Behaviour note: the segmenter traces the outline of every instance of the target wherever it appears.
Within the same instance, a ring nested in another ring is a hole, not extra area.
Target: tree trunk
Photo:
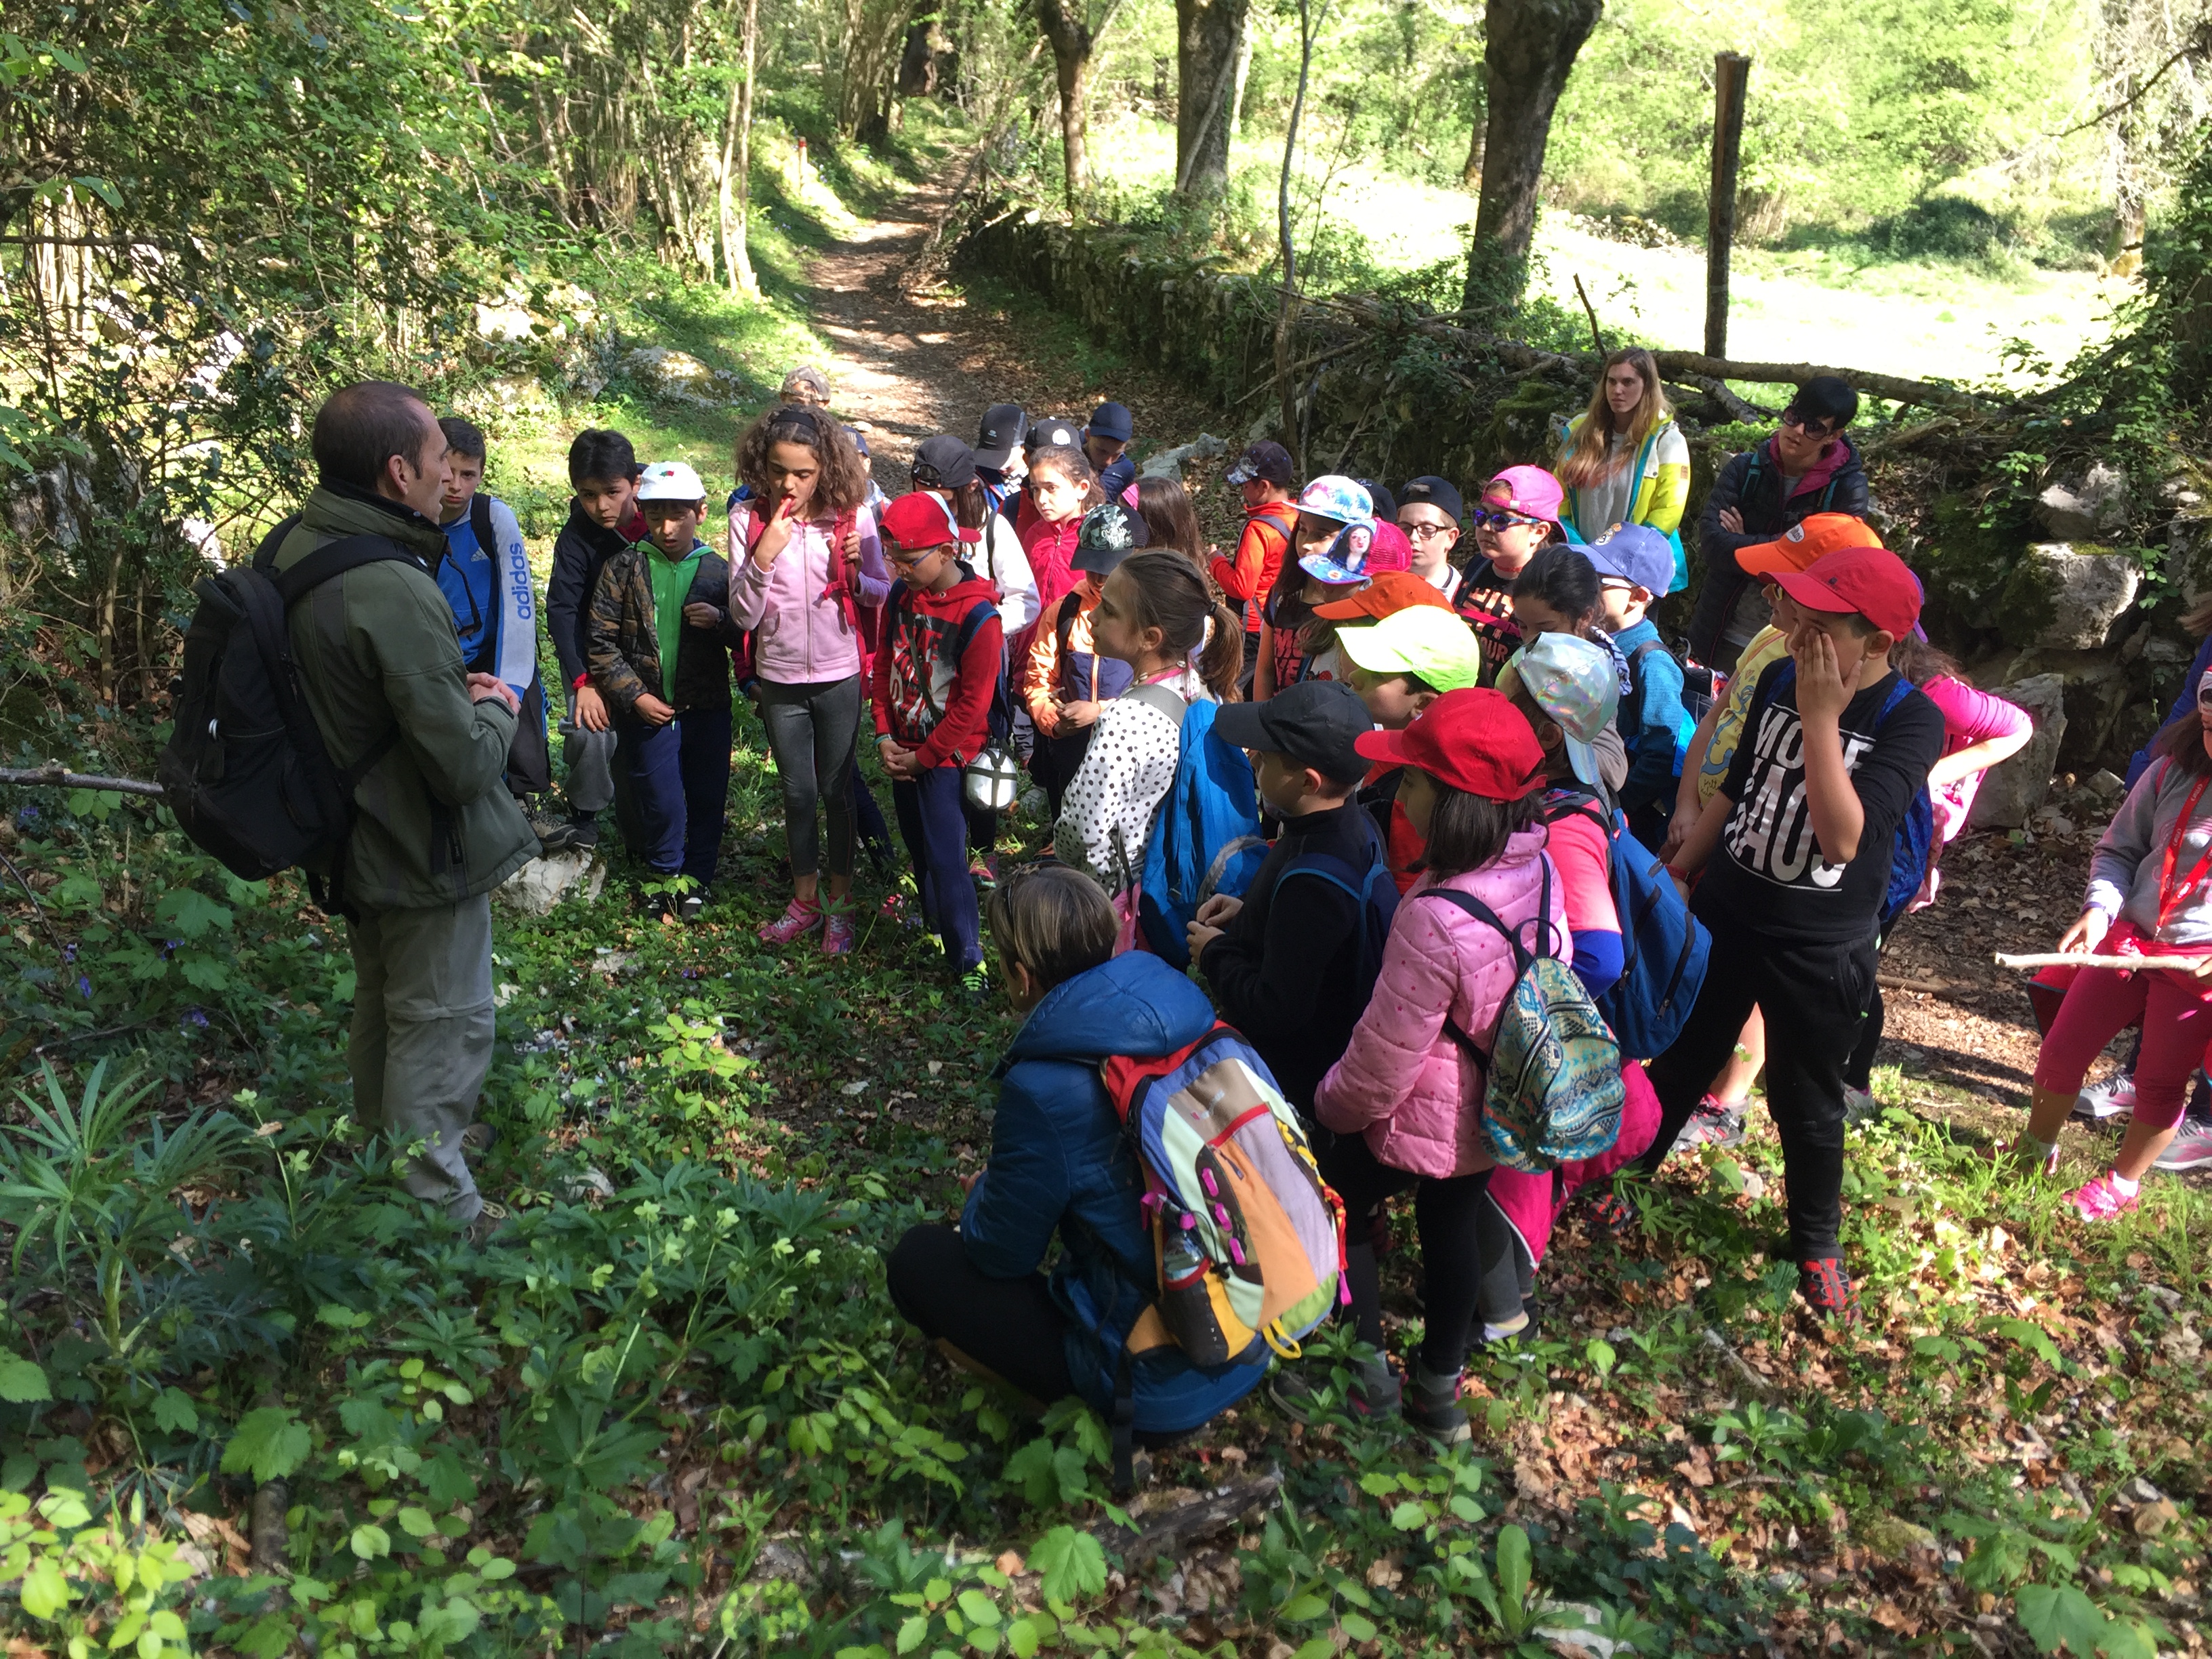
[[[720,198],[722,252],[729,290],[733,296],[758,293],[758,284],[749,254],[750,145],[757,39],[757,0],[744,0],[741,33],[740,80],[732,84],[722,149]]]
[[[1249,0],[1177,0],[1177,190],[1190,196],[1217,195],[1226,190],[1232,95],[1236,84]]]
[[[1253,53],[1253,36],[1248,7],[1245,16],[1240,27],[1237,54],[1237,61],[1229,122],[1229,133],[1232,140],[1242,132],[1245,98]]]
[[[1081,0],[1036,0],[1040,22],[1054,52],[1063,146],[1066,203],[1072,215],[1089,187],[1087,163],[1087,85],[1093,41],[1092,32],[1082,16]]]
[[[1284,155],[1279,177],[1278,224],[1283,272],[1283,294],[1273,339],[1274,364],[1283,443],[1291,455],[1295,475],[1304,477],[1304,465],[1296,387],[1291,371],[1291,345],[1295,329],[1298,295],[1295,246],[1290,211],[1290,190],[1297,135],[1309,82],[1313,45],[1310,0],[1298,0],[1301,42],[1299,76],[1286,131]]]
[[[1464,301],[1469,310],[1508,308],[1518,303],[1524,288],[1551,121],[1576,56],[1593,30],[1602,10],[1602,0],[1487,0],[1485,63],[1486,112],[1480,194]]]

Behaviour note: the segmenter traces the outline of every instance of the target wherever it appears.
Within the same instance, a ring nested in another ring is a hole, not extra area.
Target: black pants
[[[1243,638],[1242,664],[1237,684],[1240,697],[1247,701],[1250,699],[1258,663],[1261,636],[1257,630],[1245,632]]]
[[[1069,1318],[1051,1297],[1045,1275],[1035,1272],[1017,1279],[993,1279],[975,1267],[956,1227],[927,1224],[910,1228],[887,1258],[887,1285],[894,1305],[905,1318],[932,1339],[944,1340],[1018,1390],[1046,1405],[1077,1393],[1064,1356]],[[1194,1431],[1136,1430],[1133,1439],[1138,1446],[1163,1449],[1181,1443]]]
[[[1347,1275],[1358,1335],[1380,1350],[1383,1345],[1379,1272],[1373,1243],[1373,1220],[1389,1198],[1411,1188],[1414,1193],[1416,1228],[1422,1255],[1425,1333],[1419,1359],[1431,1376],[1456,1376],[1464,1361],[1471,1325],[1480,1298],[1482,1274],[1480,1214],[1490,1171],[1446,1178],[1424,1177],[1379,1163],[1359,1134],[1340,1135],[1323,1130],[1316,1133],[1313,1147],[1323,1178],[1339,1194],[1347,1210]]]
[[[1479,1311],[1484,1322],[1495,1326],[1507,1325],[1526,1311],[1526,1302],[1533,1289],[1535,1265],[1525,1240],[1486,1190],[1479,1206],[1476,1224],[1480,1258]]]
[[[892,1251],[887,1265],[888,1291],[901,1314],[934,1340],[941,1339],[1018,1389],[1047,1404],[1076,1392],[1064,1357],[1068,1317],[1051,1297],[1044,1275],[1035,1272],[1015,1280],[988,1277],[974,1266],[955,1227],[926,1224],[909,1229]]]
[[[1870,1090],[1871,1072],[1883,1035],[1886,1013],[1878,975],[1869,980],[1867,1009],[1859,1036],[1845,1064],[1843,1079],[1846,1085],[1863,1092]],[[1905,913],[1902,908],[1894,915],[1886,919],[1878,929],[1875,944],[1877,959],[1887,948]]]
[[[1876,947],[1871,934],[1847,944],[1771,941],[1731,919],[1701,916],[1712,933],[1707,973],[1693,1011],[1674,1043],[1648,1067],[1662,1112],[1656,1138],[1638,1164],[1648,1172],[1658,1170],[1697,1103],[1733,1053],[1743,1024],[1754,1005],[1763,1011],[1767,1035],[1766,1100],[1783,1145],[1789,1222],[1794,1255],[1800,1261],[1838,1256],[1844,1125],[1844,1069],[1857,1042],[1875,973]]]

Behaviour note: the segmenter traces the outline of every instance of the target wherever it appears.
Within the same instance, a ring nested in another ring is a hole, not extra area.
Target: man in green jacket
[[[492,674],[465,672],[450,607],[430,573],[445,544],[438,523],[447,441],[431,410],[416,392],[391,382],[362,382],[335,393],[316,416],[311,440],[320,481],[274,560],[281,571],[332,539],[366,533],[386,538],[414,557],[363,564],[317,586],[289,612],[289,630],[308,704],[335,766],[350,769],[377,755],[354,792],[357,823],[334,876],[358,975],[348,1054],[357,1120],[398,1149],[422,1147],[405,1160],[405,1185],[417,1197],[437,1201],[481,1239],[507,1212],[481,1198],[462,1155],[495,1038],[489,891],[539,851],[537,840],[502,779],[517,716],[515,696]]]

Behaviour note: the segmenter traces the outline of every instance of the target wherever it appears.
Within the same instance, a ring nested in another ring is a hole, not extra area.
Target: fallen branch
[[[1998,966],[2020,969],[2038,969],[2047,967],[2067,966],[2136,971],[2164,969],[2195,974],[2207,961],[2203,956],[2107,955],[2057,952],[2013,954],[1996,953],[1994,959]]]
[[[38,769],[0,769],[0,784],[56,787],[112,792],[157,798],[164,796],[164,787],[157,782],[101,775],[77,774],[63,769],[58,763]]]
[[[1101,1545],[1120,1554],[1125,1573],[1133,1574],[1141,1565],[1164,1554],[1179,1553],[1196,1541],[1231,1527],[1250,1510],[1273,1509],[1278,1501],[1282,1476],[1272,1470],[1264,1475],[1230,1482],[1195,1500],[1155,1515],[1140,1516],[1141,1529],[1134,1535],[1110,1523],[1093,1530]]]
[[[1721,1358],[1739,1381],[1761,1400],[1769,1401],[1780,1398],[1783,1392],[1780,1386],[1753,1368],[1747,1359],[1714,1328],[1706,1326],[1701,1334],[1704,1345]]]
[[[1698,385],[1698,379],[1796,386],[1824,374],[1843,379],[1858,391],[1901,404],[1977,409],[1983,400],[1958,388],[1850,368],[1811,363],[1784,364],[1740,362],[1694,353],[1662,350],[1652,354],[1662,375]],[[1468,349],[1490,353],[1510,367],[1584,374],[1594,371],[1601,361],[1595,353],[1555,353],[1455,324],[1450,319],[1465,313],[1423,315],[1392,309],[1371,301],[1339,297],[1325,300],[1309,295],[1307,304],[1331,306],[1371,326],[1399,328]]]

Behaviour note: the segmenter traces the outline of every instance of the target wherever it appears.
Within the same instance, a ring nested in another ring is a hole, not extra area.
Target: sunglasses
[[[1506,511],[1491,511],[1475,514],[1471,522],[1477,528],[1499,532],[1517,526],[1535,526],[1547,524],[1547,520]]]
[[[1785,409],[1780,417],[1780,424],[1784,428],[1799,429],[1808,436],[1822,437],[1832,435],[1835,429],[1823,418],[1816,420],[1809,418],[1794,407]]]

